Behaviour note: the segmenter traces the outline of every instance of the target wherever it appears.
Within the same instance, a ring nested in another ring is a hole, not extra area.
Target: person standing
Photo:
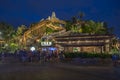
[[[118,54],[113,54],[112,56],[113,66],[117,66],[118,62],[119,56]]]
[[[2,52],[1,57],[2,63],[6,62],[5,61],[5,56],[4,52]]]

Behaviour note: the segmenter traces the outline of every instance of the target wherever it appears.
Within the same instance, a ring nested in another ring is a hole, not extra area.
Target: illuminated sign
[[[41,42],[41,46],[51,46],[52,44],[52,42]]]

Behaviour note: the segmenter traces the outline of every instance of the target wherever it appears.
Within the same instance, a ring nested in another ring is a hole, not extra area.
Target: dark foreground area
[[[120,79],[120,67],[118,66],[119,67],[114,67],[111,65],[98,65],[100,66],[96,65],[77,65],[69,63],[41,63],[43,64],[39,63],[13,63],[15,64],[11,63],[5,63],[7,64],[0,63],[0,80],[120,80],[119,77]]]

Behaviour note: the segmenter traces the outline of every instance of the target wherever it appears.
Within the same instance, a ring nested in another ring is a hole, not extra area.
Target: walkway
[[[119,80],[120,72],[120,66],[116,67],[114,67],[111,65],[95,66],[95,65],[93,66],[86,65],[88,66],[82,65],[77,65],[65,63],[46,63],[42,64],[38,63],[25,63],[27,64],[20,63],[16,63],[14,64],[0,64],[0,80]]]

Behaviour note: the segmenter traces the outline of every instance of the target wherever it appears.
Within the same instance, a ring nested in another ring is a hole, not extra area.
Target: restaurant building
[[[99,53],[110,52],[110,51],[112,47],[112,40],[114,37],[114,35],[107,35],[109,34],[104,35],[90,34],[84,34],[76,33],[78,34],[70,32],[68,33],[66,34],[68,35],[60,36],[55,37],[55,41],[56,47],[57,45],[60,49],[65,51],[66,52],[92,52]]]

